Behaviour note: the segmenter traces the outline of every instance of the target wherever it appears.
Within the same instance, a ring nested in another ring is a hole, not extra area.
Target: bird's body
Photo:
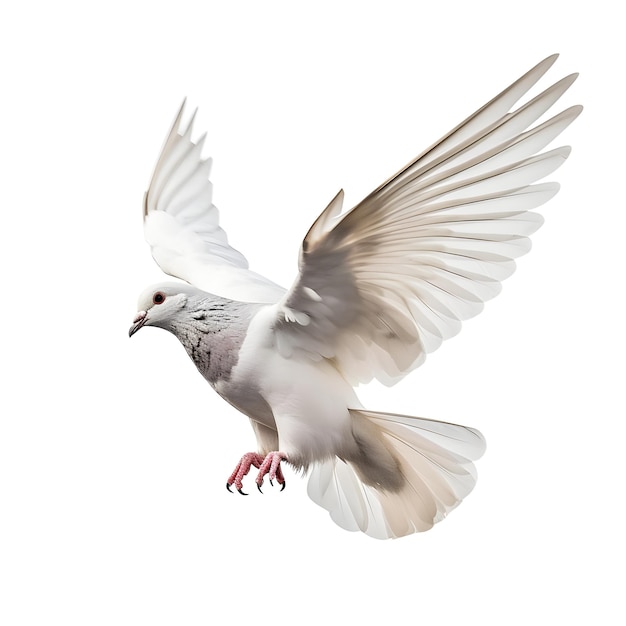
[[[276,305],[266,305],[229,300],[186,285],[184,297],[176,301],[177,309],[161,326],[177,337],[200,372],[220,396],[251,419],[255,428],[263,429],[261,453],[266,454],[279,447],[277,422],[280,426],[280,448],[289,458],[291,465],[306,470],[313,463],[349,453],[351,420],[349,410],[360,408],[354,389],[329,360],[286,357],[275,350],[272,325],[276,316]],[[156,285],[146,294],[151,299],[154,289],[168,296],[180,293],[180,285]]]
[[[249,332],[240,350],[238,363],[233,369],[230,380],[219,381],[215,388],[219,394],[253,420],[274,431],[270,448],[261,450],[263,454],[279,449],[277,432],[280,425],[280,449],[296,467],[307,469],[311,463],[342,454],[342,447],[348,439],[350,424],[348,410],[350,406],[357,408],[356,398],[353,390],[330,361],[323,359],[315,361],[298,357],[285,357],[274,349],[272,326],[276,305],[265,305],[255,314],[250,323]]]
[[[281,461],[310,473],[309,494],[340,526],[384,539],[427,529],[440,520],[471,491],[477,479],[472,461],[482,456],[486,443],[476,429],[434,420],[364,410],[355,393],[354,384],[376,378],[391,385],[423,362],[426,356],[460,329],[460,321],[479,313],[484,302],[498,294],[501,281],[514,271],[514,258],[529,250],[528,236],[541,225],[541,218],[530,210],[551,198],[559,187],[553,183],[532,184],[558,167],[569,155],[569,147],[539,152],[580,114],[581,107],[573,107],[527,130],[568,88],[576,76],[566,77],[511,113],[511,106],[544,74],[557,57],[550,57],[535,67],[349,211],[343,212],[341,191],[312,225],[302,244],[298,277],[288,291],[248,269],[246,259],[229,245],[211,201],[210,162],[200,159],[202,141],[191,142],[191,125],[180,135],[181,109],[159,159],[144,205],[145,231],[155,259],[165,271],[192,284],[166,283],[149,288],[141,296],[131,335],[145,325],[160,326],[177,336],[203,377],[229,403],[250,418],[259,449],[244,456],[226,484],[242,492],[243,479],[252,466],[259,468],[259,489],[266,475],[284,485]]]

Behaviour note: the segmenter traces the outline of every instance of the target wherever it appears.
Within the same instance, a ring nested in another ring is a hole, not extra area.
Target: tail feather
[[[485,451],[485,440],[479,431],[463,426],[421,418],[362,410],[350,410],[355,423],[366,419],[370,433],[375,426],[377,435],[395,460],[401,479],[396,487],[389,489],[364,482],[363,478],[370,474],[358,465],[368,462],[366,458],[343,460],[337,457],[316,465],[311,472],[308,489],[311,499],[330,512],[331,517],[339,526],[352,531],[359,530],[375,538],[393,538],[427,530],[440,521],[470,493],[476,483],[476,472],[472,461],[478,459]]]

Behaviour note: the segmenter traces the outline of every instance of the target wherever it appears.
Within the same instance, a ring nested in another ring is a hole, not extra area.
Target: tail
[[[337,457],[313,466],[308,486],[308,494],[313,501],[329,511],[332,519],[344,529],[363,532],[378,539],[395,538],[427,530],[440,521],[470,493],[476,482],[476,472],[472,461],[478,459],[485,452],[485,440],[478,430],[458,425],[415,417],[361,410],[350,410],[356,445],[355,452],[345,456],[345,461]]]

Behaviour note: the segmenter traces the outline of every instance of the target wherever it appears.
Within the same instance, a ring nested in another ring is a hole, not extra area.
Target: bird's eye
[[[164,293],[160,292],[156,292],[153,296],[153,303],[156,305],[162,304],[165,301],[166,297]]]

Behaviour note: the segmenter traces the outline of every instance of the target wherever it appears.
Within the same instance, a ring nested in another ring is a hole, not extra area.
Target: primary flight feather
[[[459,504],[477,481],[473,463],[485,450],[484,438],[476,429],[428,419],[364,410],[352,386],[375,378],[391,385],[423,362],[427,354],[460,330],[461,321],[480,313],[483,303],[499,293],[500,283],[516,269],[514,259],[530,250],[529,236],[543,223],[533,210],[557,193],[557,183],[537,183],[561,165],[570,153],[566,146],[543,151],[581,112],[581,106],[573,106],[534,126],[574,82],[576,74],[563,78],[518,108],[513,108],[554,63],[556,55],[546,58],[347,212],[342,210],[343,192],[339,192],[310,228],[301,246],[298,277],[288,291],[249,269],[245,256],[230,246],[212,199],[209,159],[202,159],[203,139],[192,141],[192,121],[182,129],[182,106],[161,152],[144,203],[145,235],[157,263],[167,273],[187,282],[153,285],[142,294],[130,335],[144,326],[162,327],[177,336],[202,375],[222,397],[250,418],[259,449],[243,456],[226,483],[243,493],[243,478],[255,466],[259,491],[265,477],[285,485],[281,462],[310,472],[309,494],[340,526],[379,538],[393,538],[428,529]]]

